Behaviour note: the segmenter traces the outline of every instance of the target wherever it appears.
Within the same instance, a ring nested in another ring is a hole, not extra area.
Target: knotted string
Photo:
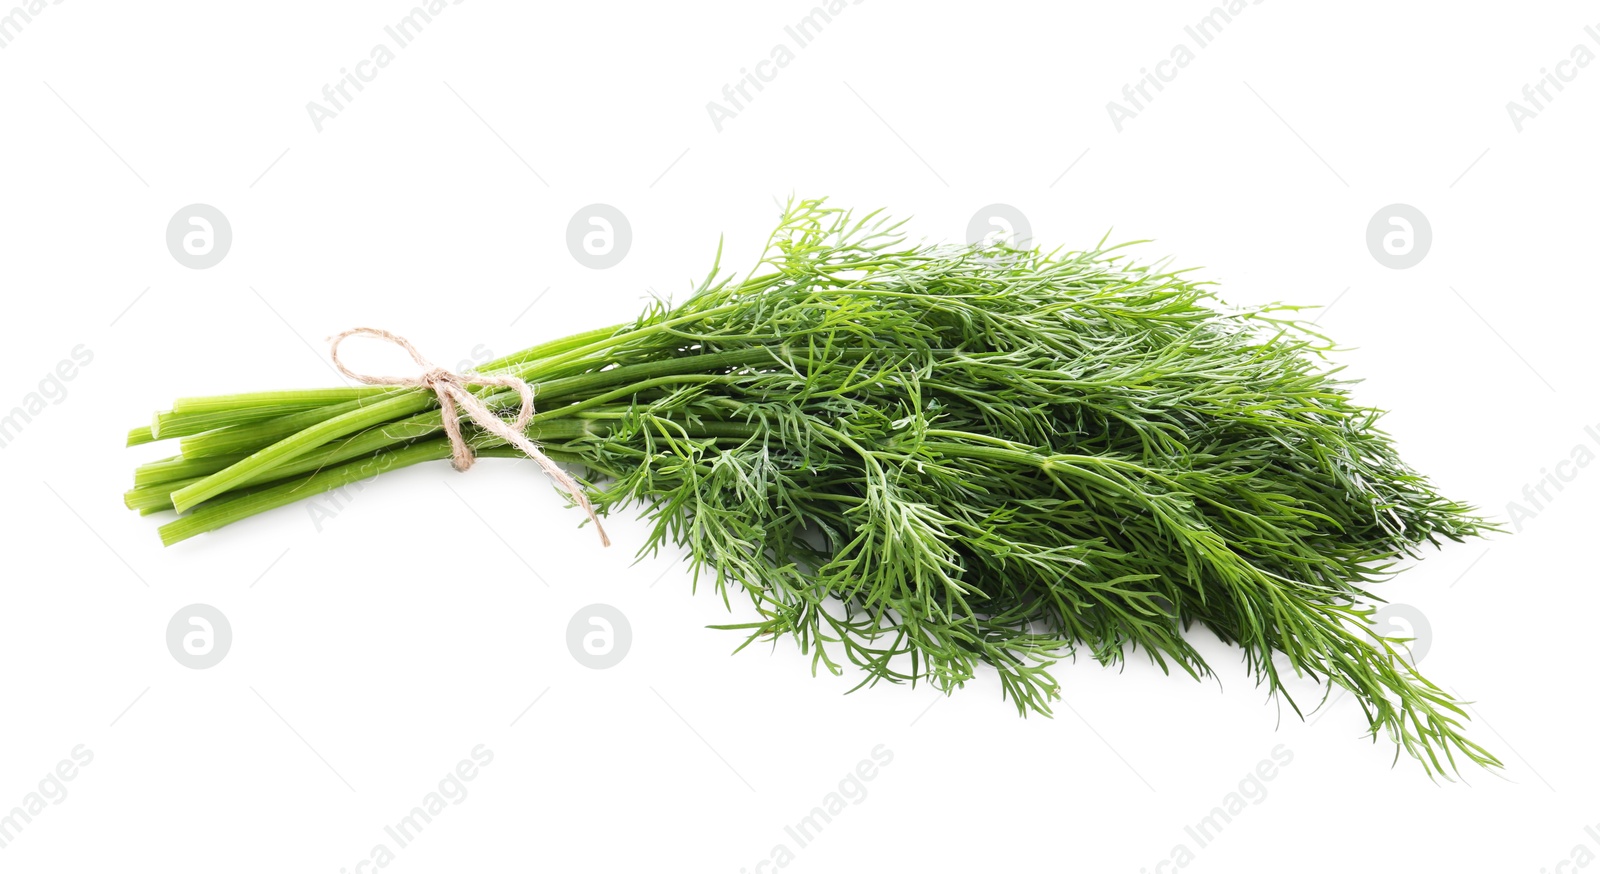
[[[604,546],[610,546],[610,542],[587,496],[576,481],[538,448],[524,433],[534,414],[534,392],[526,381],[514,376],[469,373],[458,374],[432,364],[405,338],[380,329],[356,328],[332,337],[330,355],[335,367],[345,376],[367,384],[423,387],[434,391],[440,404],[443,426],[452,448],[452,463],[457,471],[467,471],[476,459],[462,435],[459,419],[461,411],[485,430],[519,449],[536,462],[578,505],[594,523]],[[424,372],[417,376],[374,376],[352,372],[339,360],[339,343],[353,335],[363,335],[386,340],[404,349]],[[514,423],[508,424],[469,390],[468,385],[509,387],[516,389],[521,397],[520,413]]]

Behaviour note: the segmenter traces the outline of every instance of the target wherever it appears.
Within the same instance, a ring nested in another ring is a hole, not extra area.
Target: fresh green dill
[[[1371,725],[1437,775],[1499,761],[1463,734],[1464,708],[1407,662],[1403,641],[1373,631],[1370,587],[1425,544],[1471,537],[1493,528],[1401,462],[1374,409],[1357,405],[1326,358],[1331,342],[1292,318],[1294,307],[1230,309],[1185,274],[1131,261],[1118,246],[1044,254],[993,241],[971,246],[912,244],[878,212],[860,216],[810,200],[790,202],[760,263],[743,279],[725,278],[719,264],[682,304],[655,303],[635,321],[548,343],[480,367],[535,383],[540,407],[528,432],[554,459],[582,466],[589,495],[602,513],[636,510],[652,523],[641,553],[681,548],[721,598],[748,597],[753,619],[732,625],[752,642],[791,637],[820,670],[858,670],[863,682],[927,682],[946,693],[991,669],[1019,711],[1048,713],[1058,691],[1051,665],[1079,653],[1111,666],[1136,653],[1199,678],[1213,672],[1187,637],[1196,623],[1238,647],[1252,676],[1300,712],[1287,683],[1303,675],[1353,692]],[[128,442],[181,437],[181,456],[141,466],[127,504],[140,512],[185,511],[160,529],[169,544],[388,469],[450,457],[435,399],[426,389],[375,387],[182,399]],[[510,455],[510,448],[468,425],[479,454]],[[493,409],[514,409],[515,391],[480,389]]]

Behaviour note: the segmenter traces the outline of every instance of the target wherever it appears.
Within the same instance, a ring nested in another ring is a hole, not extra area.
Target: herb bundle
[[[1424,543],[1463,539],[1491,528],[1401,462],[1374,409],[1356,405],[1323,358],[1330,343],[1275,307],[1230,310],[1181,273],[1131,262],[1115,247],[1047,255],[996,241],[967,246],[910,243],[878,212],[859,217],[810,199],[789,204],[759,265],[742,279],[723,278],[720,263],[682,304],[656,303],[634,321],[546,343],[479,367],[484,374],[517,376],[536,388],[538,409],[524,432],[553,459],[582,467],[584,492],[600,514],[636,507],[653,525],[640,554],[679,546],[724,599],[741,591],[755,607],[746,642],[791,635],[817,668],[840,674],[846,661],[864,673],[862,681],[925,681],[948,693],[988,665],[1020,712],[1048,712],[1058,689],[1048,670],[1057,659],[1082,652],[1109,666],[1136,652],[1200,679],[1212,670],[1184,635],[1196,623],[1241,648],[1248,671],[1297,710],[1286,680],[1304,675],[1353,692],[1371,725],[1438,775],[1458,770],[1458,756],[1491,767],[1499,761],[1463,734],[1464,708],[1407,663],[1403,640],[1375,633],[1368,588]],[[181,399],[129,436],[129,444],[177,438],[182,454],[139,467],[125,503],[140,512],[179,511],[159,532],[167,545],[386,470],[452,457],[436,395],[424,387],[360,386]],[[489,431],[463,419],[464,436],[480,457],[522,454]],[[471,390],[488,408],[511,417],[521,402],[517,391],[485,385]]]

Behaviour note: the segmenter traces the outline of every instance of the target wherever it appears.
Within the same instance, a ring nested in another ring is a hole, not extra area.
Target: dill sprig
[[[1081,652],[1108,666],[1136,653],[1200,679],[1213,671],[1185,636],[1196,623],[1241,649],[1249,673],[1303,716],[1286,683],[1295,675],[1348,689],[1363,707],[1374,737],[1383,732],[1433,774],[1457,773],[1459,759],[1497,767],[1496,757],[1464,735],[1465,709],[1405,660],[1404,640],[1375,632],[1369,588],[1422,546],[1492,530],[1466,506],[1446,499],[1399,458],[1374,409],[1357,405],[1326,358],[1332,342],[1292,317],[1294,307],[1227,308],[1183,272],[1131,261],[1118,246],[1051,254],[994,241],[966,246],[909,243],[893,220],[804,200],[789,203],[761,261],[742,279],[724,277],[719,263],[682,304],[654,303],[635,321],[544,344],[482,367],[536,383],[540,407],[528,432],[554,458],[583,466],[590,498],[602,514],[632,507],[652,523],[640,555],[679,548],[726,603],[742,592],[756,618],[733,625],[749,643],[791,636],[819,671],[858,670],[862,682],[926,682],[947,693],[991,669],[1020,713],[1047,713],[1058,692],[1051,665]],[[183,455],[141,467],[127,503],[142,512],[187,511],[161,529],[168,544],[394,467],[449,457],[436,402],[427,390],[373,387],[181,400],[129,443],[180,436]],[[495,437],[467,428],[480,455],[511,454]],[[480,389],[491,408],[513,409],[515,392]]]

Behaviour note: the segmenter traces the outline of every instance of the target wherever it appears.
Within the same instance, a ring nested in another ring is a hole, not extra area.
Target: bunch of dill
[[[1108,665],[1136,652],[1200,678],[1212,671],[1185,635],[1197,623],[1240,648],[1250,673],[1293,706],[1284,675],[1307,675],[1353,692],[1376,735],[1385,732],[1434,775],[1498,760],[1462,733],[1463,707],[1408,664],[1402,640],[1375,633],[1368,587],[1424,543],[1463,539],[1491,528],[1402,463],[1373,409],[1357,405],[1324,361],[1329,341],[1272,308],[1229,310],[1182,274],[1129,262],[1115,247],[1050,255],[994,241],[964,247],[910,243],[879,213],[858,217],[813,199],[789,204],[761,262],[742,280],[722,278],[719,265],[681,305],[656,304],[635,321],[540,345],[481,367],[534,384],[539,407],[528,432],[552,457],[584,468],[589,497],[602,513],[634,507],[654,523],[640,554],[681,547],[723,598],[741,591],[755,607],[746,642],[788,636],[830,672],[855,664],[863,681],[925,681],[948,693],[988,667],[1021,712],[1048,712],[1057,691],[1051,664],[1080,650]],[[183,511],[160,530],[168,544],[388,469],[450,456],[434,394],[419,388],[364,387],[181,399],[129,442],[181,437],[182,455],[140,467],[127,504],[144,512]],[[496,437],[467,425],[478,455],[513,455]],[[514,410],[516,392],[484,387],[478,393],[493,409]]]

